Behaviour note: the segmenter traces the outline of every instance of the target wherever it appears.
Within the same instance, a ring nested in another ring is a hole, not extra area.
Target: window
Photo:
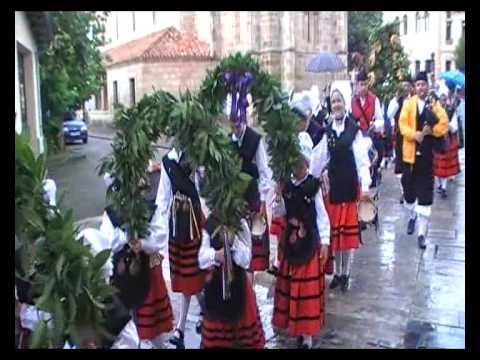
[[[313,27],[314,35],[314,44],[318,44],[320,43],[319,38],[319,16],[318,12],[315,12],[314,15],[314,29]]]
[[[135,19],[135,11],[132,11],[132,24],[133,30],[134,32],[136,28]]]
[[[133,105],[135,104],[135,80],[134,78],[130,78],[130,104]]]
[[[424,26],[425,32],[427,32],[429,28],[429,13],[426,11],[424,15]]]
[[[431,73],[433,71],[432,66],[432,60],[426,60],[425,63],[425,70],[427,73]]]
[[[462,34],[464,37],[465,33],[465,20],[463,20],[462,23]]]
[[[101,110],[101,95],[99,91],[96,95],[95,93],[95,110]]]
[[[451,32],[452,21],[451,17],[451,13],[452,12],[448,11],[446,17],[447,17],[446,22],[446,40],[447,44],[451,44],[452,43]]]
[[[113,81],[113,98],[114,106],[117,105],[118,105],[118,83],[117,81]]]
[[[445,71],[450,71],[451,69],[451,62],[452,64],[451,60],[447,60],[445,64]]]
[[[406,35],[408,31],[408,20],[407,15],[404,15],[403,18],[403,29],[404,35]]]
[[[415,29],[417,33],[420,31],[420,15],[418,11],[416,14],[416,22]]]
[[[156,24],[156,11],[152,11],[153,24]]]
[[[307,12],[307,41],[310,42],[311,38],[310,24],[311,24],[310,16],[310,12]]]
[[[415,62],[415,71],[416,73],[420,72],[420,61],[418,60],[416,61]]]

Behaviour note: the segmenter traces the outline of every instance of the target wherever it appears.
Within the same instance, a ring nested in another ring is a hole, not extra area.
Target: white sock
[[[312,341],[313,343],[312,339],[313,340],[311,335],[303,335],[303,344],[306,344],[310,349],[312,346]]]
[[[160,334],[156,337],[152,339],[151,338],[151,343],[153,344],[156,349],[163,349],[165,346],[165,338],[166,334],[162,334],[164,333]]]
[[[353,257],[353,249],[349,249],[351,250],[343,251],[342,254],[342,275],[346,275],[348,276],[350,275],[351,265]]]
[[[429,218],[419,214],[418,229],[418,236],[422,236],[426,237],[428,228]]]
[[[447,189],[448,179],[449,178],[440,178],[440,184],[441,188],[445,190]]]
[[[409,219],[414,219],[416,216],[415,207],[416,203],[415,202],[410,204],[410,203],[405,202],[404,205],[407,210],[409,215]]]
[[[342,262],[342,251],[339,251],[335,253],[334,272],[335,275],[340,276],[342,271],[342,266],[341,268]]]
[[[179,321],[176,328],[181,330],[183,334],[184,333],[187,316],[191,298],[191,296],[182,294],[182,305],[180,314]]]

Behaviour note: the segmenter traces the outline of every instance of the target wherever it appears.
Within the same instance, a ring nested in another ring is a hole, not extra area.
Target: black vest
[[[258,189],[258,185],[259,173],[257,165],[254,161],[257,150],[262,136],[248,126],[247,125],[243,138],[241,146],[239,147],[237,142],[233,142],[234,147],[240,156],[242,161],[242,172],[249,174],[253,178],[250,183],[246,191],[246,200],[251,208],[255,208],[258,204],[260,200]]]
[[[205,318],[211,320],[220,321],[230,323],[235,323],[239,321],[244,313],[246,300],[245,286],[246,276],[244,269],[233,262],[233,281],[231,284],[231,297],[228,301],[224,301],[222,295],[222,267],[215,267],[211,281],[205,284]],[[213,238],[212,235],[219,224],[217,219],[210,215],[205,224],[205,229],[210,237],[210,244],[216,250],[222,249],[223,244],[218,234]]]
[[[354,201],[357,197],[358,185],[358,178],[352,145],[359,129],[355,122],[352,118],[348,117],[345,120],[345,128],[339,138],[330,123],[327,127],[327,134],[328,150],[330,155],[330,159],[328,167],[328,173],[330,185],[330,201],[334,204]]]
[[[443,139],[438,139],[432,136],[425,136],[421,144],[416,143],[416,153],[420,153],[424,160],[429,162],[433,162],[433,150],[434,148],[439,151],[441,151],[443,146]],[[438,121],[437,117],[425,104],[424,110],[420,116],[419,110],[417,104],[416,111],[416,125],[417,131],[422,131],[425,124],[429,124],[432,128]]]
[[[107,349],[111,348],[114,343],[119,335],[131,319],[130,311],[121,301],[118,296],[114,295],[111,300],[110,304],[107,305],[107,310],[105,314],[105,328],[110,336],[103,335],[101,340],[102,348]]]
[[[168,158],[167,154],[162,159],[165,170],[169,177],[174,195],[178,192],[183,195],[187,196],[191,200],[198,226],[200,226],[200,218],[201,208],[200,199],[194,181],[191,179],[192,171],[183,154],[179,162],[173,160]],[[175,216],[171,214],[169,222],[169,227],[170,239],[176,242],[183,243],[189,242],[193,239],[190,239],[190,209],[183,206],[177,206]],[[175,218],[176,223],[175,226],[175,235],[173,230],[174,226],[173,222]],[[171,211],[174,211],[173,205]]]
[[[284,233],[285,257],[290,264],[298,265],[307,263],[315,253],[318,247],[320,237],[316,221],[317,215],[315,205],[315,197],[319,189],[319,180],[308,174],[307,179],[296,187],[292,182],[288,182],[283,191],[283,197],[285,204],[287,215],[287,226]],[[306,236],[302,238],[297,237],[297,241],[292,245],[289,241],[289,237],[292,232],[298,230],[288,221],[294,218],[305,224],[306,232]]]
[[[306,131],[310,136],[312,140],[314,148],[319,142],[320,142],[324,132],[320,126],[312,119],[310,122],[308,127]]]

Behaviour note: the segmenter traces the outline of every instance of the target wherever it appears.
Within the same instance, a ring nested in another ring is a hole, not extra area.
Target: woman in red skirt
[[[272,325],[287,330],[288,335],[297,337],[297,345],[302,348],[312,348],[312,337],[320,331],[325,321],[325,274],[324,269],[328,254],[328,247],[330,240],[330,225],[320,188],[320,182],[307,172],[309,161],[306,155],[295,167],[291,181],[284,185],[282,190],[277,189],[277,194],[272,211],[275,217],[284,217],[286,225],[281,234],[282,253],[275,287],[274,310]]]
[[[438,190],[443,199],[447,198],[447,188],[448,178],[454,177],[460,173],[460,166],[458,152],[459,144],[457,131],[458,129],[458,121],[456,111],[460,101],[453,97],[452,89],[451,93],[449,97],[445,99],[441,99],[441,102],[447,113],[449,120],[449,131],[446,139],[447,143],[444,152],[434,152],[434,165],[433,170],[434,176],[438,178],[439,186]],[[435,97],[432,101],[436,101]]]
[[[172,291],[182,293],[182,305],[178,322],[173,336],[169,341],[179,349],[184,349],[184,333],[191,296],[195,294],[201,305],[200,294],[204,286],[206,273],[199,268],[198,259],[198,254],[201,242],[201,231],[204,220],[198,190],[198,179],[196,179],[196,172],[190,168],[183,154],[174,148],[162,158],[162,166],[159,186],[156,203],[163,215],[162,222],[162,237],[168,238],[171,281]]]
[[[362,134],[354,120],[346,114],[345,101],[344,97],[339,90],[333,90],[331,96],[331,101],[333,121],[327,126],[326,133],[321,142],[314,149],[312,157],[312,174],[319,179],[326,167],[329,186],[329,190],[325,205],[330,218],[331,230],[331,247],[335,257],[334,277],[329,286],[331,290],[341,285],[342,291],[346,291],[349,286],[350,271],[354,248],[358,249],[360,242],[360,231],[357,214],[357,206],[359,198],[359,184],[361,187],[362,197],[368,197],[368,190],[371,183],[370,170],[370,161],[368,155],[367,147]]]
[[[246,274],[246,270],[249,268],[251,259],[251,234],[246,220],[241,220],[241,232],[227,240],[230,246],[232,265],[233,280],[229,288],[229,297],[224,296],[222,279],[223,267],[225,263],[224,252],[224,234],[220,231],[216,232],[219,223],[215,215],[211,214],[207,220],[203,230],[202,243],[199,253],[199,264],[202,269],[211,270],[205,288],[205,309],[201,337],[201,348],[251,348],[260,349],[264,348],[265,342],[264,333],[252,284]]]

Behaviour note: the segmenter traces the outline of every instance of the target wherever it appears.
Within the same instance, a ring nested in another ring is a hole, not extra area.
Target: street
[[[338,289],[332,290],[326,289],[327,299],[326,309],[327,313],[326,325],[314,339],[314,348],[465,348],[465,200],[464,149],[460,153],[462,172],[458,178],[449,183],[449,197],[445,201],[435,194],[430,228],[427,240],[427,248],[424,252],[418,248],[416,235],[406,235],[407,223],[403,206],[399,203],[400,191],[399,182],[393,174],[393,165],[385,170],[380,190],[379,208],[380,226],[376,235],[374,228],[369,228],[362,233],[364,245],[355,253],[352,269],[350,289],[344,294]],[[97,175],[96,168],[100,158],[110,151],[109,141],[91,137],[88,144],[69,146],[66,160],[49,163],[49,176],[56,181],[59,193],[66,192],[62,208],[73,208],[76,220],[101,216],[105,203],[105,186],[102,178]],[[274,331],[271,325],[273,298],[269,296],[274,285],[274,278],[266,273],[257,273],[255,289],[268,348],[295,348],[295,340]],[[199,348],[200,336],[195,333],[195,324],[198,319],[199,308],[195,298],[187,320],[185,342],[186,348]],[[180,296],[170,292],[175,316],[179,316]],[[164,275],[169,286],[169,277],[168,261],[164,261]],[[166,151],[160,150],[158,160]],[[271,241],[272,251],[277,241]],[[332,277],[327,276],[327,285]]]

